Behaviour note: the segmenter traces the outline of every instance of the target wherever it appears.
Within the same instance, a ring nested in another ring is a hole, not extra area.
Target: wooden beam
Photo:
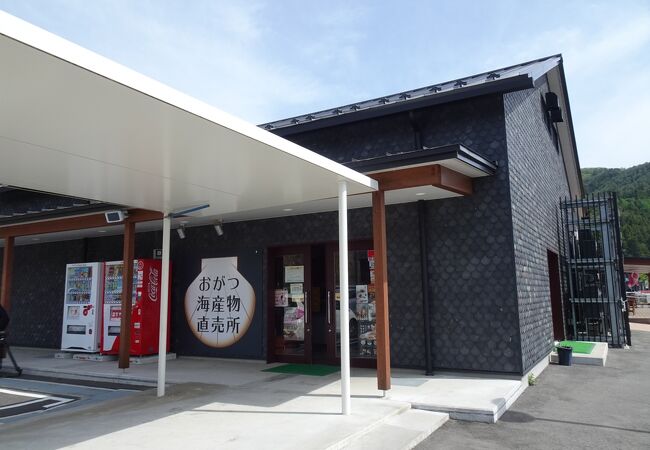
[[[2,273],[0,289],[0,303],[9,314],[11,307],[11,291],[13,272],[14,239],[14,237],[6,237],[4,240],[4,247],[3,256]]]
[[[27,236],[31,235],[52,233],[110,226],[106,221],[104,213],[54,219],[0,227],[0,237],[5,238],[9,236]],[[128,211],[128,220],[134,223],[157,220],[162,220],[163,213],[140,209],[133,209]]]
[[[472,192],[472,178],[453,170],[438,164],[430,164],[432,165],[414,167],[374,173],[368,175],[378,181],[380,190],[386,191],[418,187],[430,185],[456,193],[463,195],[470,195]]]
[[[375,173],[368,175],[378,181],[379,185],[379,189],[384,191],[401,189],[431,185],[439,181],[440,177],[440,165],[435,164],[431,165],[415,167]]]
[[[5,226],[0,228],[0,236],[4,237],[11,236],[26,236],[38,234],[43,234],[99,227],[107,226],[105,218],[103,214],[92,214],[94,215],[81,216],[59,219]]]
[[[135,223],[151,221],[158,220],[163,220],[164,214],[160,212],[150,210],[142,209],[132,209],[127,211],[129,221]]]
[[[437,184],[433,184],[434,186],[463,195],[471,195],[473,192],[473,187],[472,178],[453,170],[443,166],[440,166],[440,178]]]
[[[118,368],[125,369],[129,367],[131,335],[132,289],[133,291],[133,267],[135,236],[135,223],[129,218],[125,220],[124,229],[123,254],[122,288],[121,303],[120,337],[119,352],[119,361]]]
[[[372,193],[373,246],[375,257],[375,279],[376,325],[377,371],[378,390],[389,390],[391,386],[390,351],[389,324],[388,288],[387,269],[387,251],[385,205],[385,197],[384,192],[380,190]]]

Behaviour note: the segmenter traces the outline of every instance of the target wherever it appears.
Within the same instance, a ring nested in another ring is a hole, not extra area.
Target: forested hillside
[[[624,252],[626,256],[641,256],[650,257],[650,163],[646,163],[626,169],[589,168],[581,169],[586,193],[606,192],[611,191],[617,192],[619,200],[619,210],[621,217],[621,222]]]

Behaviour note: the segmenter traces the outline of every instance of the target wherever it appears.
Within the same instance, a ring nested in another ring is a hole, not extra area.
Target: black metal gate
[[[619,219],[616,194],[612,193],[592,195],[582,199],[565,199],[560,202],[560,246],[562,266],[563,300],[565,311],[565,326],[568,338],[575,340],[608,342],[612,346],[630,345],[629,325],[625,301],[625,289]]]

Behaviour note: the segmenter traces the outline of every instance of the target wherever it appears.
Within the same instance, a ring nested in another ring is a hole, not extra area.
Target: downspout
[[[88,238],[83,238],[82,242],[83,262],[88,262]]]
[[[423,304],[423,312],[425,348],[425,366],[426,368],[425,375],[429,376],[433,375],[431,347],[430,307],[429,300],[429,285],[427,247],[426,208],[426,204],[424,200],[418,200],[418,219],[419,223],[421,267],[422,296]]]
[[[421,130],[419,125],[417,122],[415,115],[413,111],[409,111],[409,122],[413,131],[414,139],[414,145],[415,149],[423,149],[422,145]]]

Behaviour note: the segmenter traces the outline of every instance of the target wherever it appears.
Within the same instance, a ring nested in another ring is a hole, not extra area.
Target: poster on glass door
[[[305,312],[303,303],[298,303],[297,307],[288,307],[284,309],[284,329],[283,331],[284,339],[288,341],[304,341],[304,320]]]

